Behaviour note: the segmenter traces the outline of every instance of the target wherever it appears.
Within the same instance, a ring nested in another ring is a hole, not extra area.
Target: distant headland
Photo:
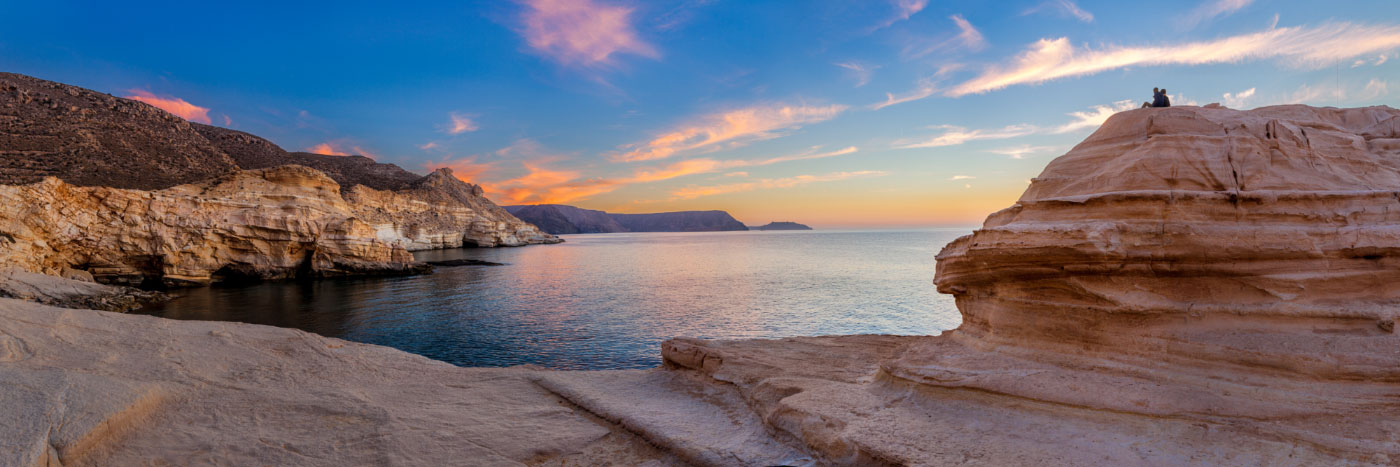
[[[619,214],[554,204],[504,206],[508,212],[526,222],[533,224],[543,231],[554,234],[641,232],[696,232],[719,231],[744,231],[750,229],[726,212],[718,210],[706,211],[690,211],[636,214]]]
[[[766,231],[773,230],[814,230],[809,226],[795,222],[783,221],[777,221],[761,226],[750,226],[749,229],[752,230]]]

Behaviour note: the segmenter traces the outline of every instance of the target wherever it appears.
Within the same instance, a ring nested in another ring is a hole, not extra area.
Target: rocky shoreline
[[[1400,227],[1400,111],[1386,107],[1341,109],[1283,106],[1241,111],[1209,106],[1132,110],[1116,115],[1069,153],[1051,162],[1014,206],[991,215],[981,229],[946,246],[937,259],[936,287],[955,296],[964,323],[941,336],[852,336],[720,341],[679,338],[664,343],[662,369],[570,372],[532,368],[460,368],[391,349],[326,338],[298,331],[237,323],[186,321],[63,308],[0,298],[0,452],[17,452],[4,466],[198,463],[329,465],[565,465],[617,463],[643,465],[944,465],[1107,464],[1392,465],[1400,456],[1396,394],[1400,392],[1400,345],[1394,333]]]

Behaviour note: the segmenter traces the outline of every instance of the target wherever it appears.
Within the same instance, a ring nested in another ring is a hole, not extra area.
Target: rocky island
[[[6,465],[239,464],[431,464],[550,465],[609,463],[664,465],[1220,464],[1281,465],[1391,464],[1400,459],[1395,394],[1400,393],[1400,344],[1394,330],[1400,236],[1400,111],[1386,107],[1346,109],[1280,106],[1241,111],[1213,106],[1131,110],[1117,114],[1070,152],[1052,161],[1015,204],[988,217],[982,228],[947,245],[937,257],[935,286],[956,298],[963,324],[939,336],[856,336],[716,341],[680,338],[664,343],[662,369],[590,372],[459,368],[399,351],[265,326],[160,319],[0,299],[0,445]],[[221,196],[228,183],[277,183],[284,175],[274,170],[158,194],[76,194],[81,199],[176,203],[188,196]],[[29,279],[49,296],[96,293],[102,284],[66,289],[67,278]],[[298,194],[324,200],[332,188],[293,177]],[[7,248],[28,247],[53,237],[16,235]],[[53,180],[34,190],[73,191]]]
[[[769,230],[814,230],[810,227],[796,222],[780,221],[776,221],[762,226],[749,227],[750,230],[768,231]]]
[[[507,211],[551,234],[642,232],[700,232],[749,230],[745,225],[724,211],[692,211],[634,214],[609,213],[604,211],[584,209],[565,205],[546,204],[507,206]]]

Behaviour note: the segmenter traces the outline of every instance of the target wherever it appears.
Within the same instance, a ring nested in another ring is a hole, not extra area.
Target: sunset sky
[[[1244,0],[1184,2],[963,1],[528,0],[517,2],[281,2],[233,7],[204,2],[9,2],[0,18],[0,68],[149,102],[188,119],[255,133],[291,150],[365,155],[421,173],[446,165],[500,204],[560,203],[618,212],[725,209],[750,226],[787,219],[822,227],[968,226],[1014,201],[1045,164],[1090,134],[1107,116],[1150,99],[1152,86],[1166,87],[1177,105],[1220,103],[1236,109],[1288,103],[1400,106],[1400,10],[1394,0],[1332,2]]]

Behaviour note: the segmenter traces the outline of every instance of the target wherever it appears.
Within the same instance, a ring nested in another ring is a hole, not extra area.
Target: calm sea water
[[[141,312],[177,319],[236,321],[296,328],[332,337],[389,346],[463,366],[502,366],[533,364],[562,369],[648,368],[660,364],[660,342],[670,337],[751,338],[872,333],[919,335],[954,329],[961,320],[950,296],[938,294],[932,284],[935,254],[948,242],[970,230],[664,233],[570,235],[564,244],[515,248],[442,250],[418,253],[418,260],[468,258],[499,262],[508,265],[441,268],[427,276],[290,282],[181,290],[178,298]]]

